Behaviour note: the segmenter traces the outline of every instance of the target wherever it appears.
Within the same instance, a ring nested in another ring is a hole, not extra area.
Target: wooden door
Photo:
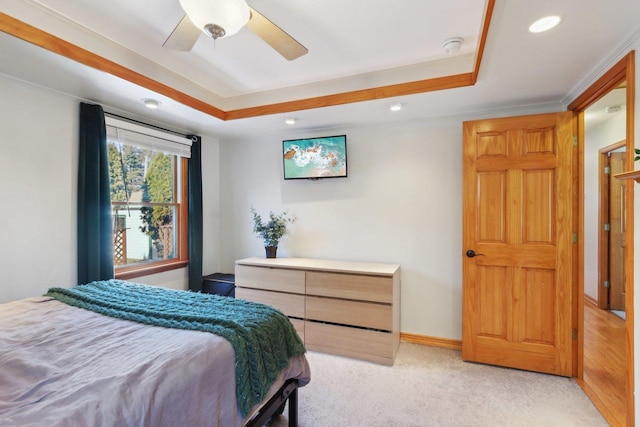
[[[609,308],[613,310],[625,310],[625,269],[624,265],[625,251],[625,243],[624,188],[626,181],[613,178],[614,175],[625,171],[626,152],[611,152],[609,158],[610,169],[609,178],[609,218],[608,223],[609,233],[609,248],[608,252],[609,274]]]
[[[572,188],[573,112],[464,122],[463,168],[463,331],[462,354],[464,360],[568,376],[572,376]]]

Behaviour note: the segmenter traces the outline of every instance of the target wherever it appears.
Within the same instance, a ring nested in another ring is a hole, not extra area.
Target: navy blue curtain
[[[78,284],[84,284],[92,281],[110,279],[114,278],[111,208],[108,159],[105,121],[103,109],[100,105],[81,103],[80,108],[79,139],[79,162],[77,208]]]
[[[189,265],[189,290],[200,292],[202,288],[203,234],[202,184],[201,149],[201,136],[189,136],[192,140],[191,155],[188,172],[189,182],[188,188],[189,194],[188,216],[189,214],[188,227]]]

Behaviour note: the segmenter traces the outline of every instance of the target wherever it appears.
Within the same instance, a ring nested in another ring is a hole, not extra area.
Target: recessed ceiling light
[[[293,118],[287,118],[286,117],[285,122],[287,125],[292,125],[296,123],[297,121],[297,119]]]
[[[156,109],[160,106],[161,102],[158,101],[153,99],[142,99],[142,101],[146,107],[152,109]]]
[[[402,104],[398,103],[394,103],[389,106],[389,109],[392,111],[400,111],[402,108]]]
[[[559,24],[562,19],[558,16],[548,16],[538,20],[531,24],[529,28],[529,32],[534,33],[538,33],[550,30]]]
[[[619,105],[613,105],[605,108],[605,112],[608,114],[616,113],[617,112],[621,110],[621,106]]]

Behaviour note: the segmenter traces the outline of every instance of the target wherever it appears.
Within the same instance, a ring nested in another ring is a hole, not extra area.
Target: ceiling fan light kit
[[[179,51],[188,51],[193,48],[202,32],[215,39],[231,36],[246,26],[286,59],[290,61],[298,58],[308,53],[308,49],[279,27],[256,10],[248,6],[245,0],[180,0],[180,4],[185,13],[183,17],[165,41],[162,46],[168,49]]]
[[[214,1],[192,0],[180,0],[181,6],[193,24],[206,34],[215,39],[235,34],[246,25],[250,17],[250,12],[249,7],[244,0],[218,0]]]

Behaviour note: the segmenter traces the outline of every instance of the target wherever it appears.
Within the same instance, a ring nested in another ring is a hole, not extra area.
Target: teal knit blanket
[[[153,287],[117,280],[95,282],[70,288],[52,288],[45,294],[67,304],[96,312],[108,316],[155,326],[211,332],[230,341],[235,353],[236,371],[236,396],[239,410],[245,418],[252,407],[262,401],[281,370],[287,366],[289,358],[305,352],[305,348],[288,318],[280,312],[266,305],[215,295]]]

